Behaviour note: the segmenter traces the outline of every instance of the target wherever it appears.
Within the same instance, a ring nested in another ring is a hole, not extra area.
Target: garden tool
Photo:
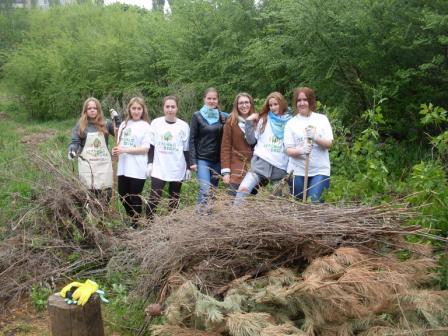
[[[111,201],[112,207],[115,207],[116,203],[117,180],[117,160],[119,160],[115,157],[112,157],[113,182],[112,187],[112,194]],[[119,119],[119,114],[115,109],[111,108],[110,111],[110,116],[113,123],[114,132],[115,140],[115,144],[117,145],[119,144],[117,123]]]
[[[307,196],[308,183],[309,163],[310,158],[310,154],[309,152],[306,156],[305,160],[304,177],[303,198],[303,202],[306,202]],[[306,128],[307,139],[308,140],[306,140],[308,144],[312,145],[313,142],[315,137],[315,127],[310,125]]]

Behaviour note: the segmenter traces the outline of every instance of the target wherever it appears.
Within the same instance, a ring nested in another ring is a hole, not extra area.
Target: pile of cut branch
[[[54,151],[44,156],[30,154],[30,162],[40,174],[39,179],[29,182],[33,187],[28,204],[24,205],[19,218],[15,221],[11,221],[7,239],[0,241],[0,307],[10,302],[37,284],[54,288],[56,284],[73,276],[80,276],[103,269],[113,254],[120,240],[109,227],[112,221],[120,220],[116,213],[102,203],[81,184],[67,162],[58,152]]]
[[[321,204],[304,204],[284,198],[260,197],[249,199],[242,205],[234,206],[229,198],[222,196],[213,205],[208,214],[198,214],[195,208],[183,209],[172,215],[157,219],[149,228],[131,237],[127,259],[123,264],[128,263],[131,256],[141,263],[140,268],[145,275],[140,282],[140,290],[147,293],[164,287],[170,277],[180,274],[200,284],[204,290],[216,293],[224,286],[234,279],[247,274],[256,275],[278,267],[301,264],[305,266],[316,257],[330,253],[339,246],[353,246],[365,250],[377,250],[420,249],[419,245],[410,245],[402,238],[408,234],[428,235],[418,227],[403,226],[403,221],[412,215],[412,211],[402,206],[385,205],[374,207],[339,207]]]

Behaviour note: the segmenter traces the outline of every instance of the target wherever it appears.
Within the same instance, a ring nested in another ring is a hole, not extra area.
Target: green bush
[[[432,101],[435,105],[445,106],[448,81],[445,51],[448,40],[447,32],[448,24],[443,15],[448,9],[448,3],[441,1],[363,1],[347,0],[336,2],[317,0],[268,0],[256,5],[250,0],[239,1],[223,0],[177,0],[172,3],[172,15],[165,16],[159,11],[147,11],[131,6],[116,5],[103,7],[90,4],[67,6],[56,6],[44,11],[32,10],[26,18],[24,37],[7,37],[15,48],[0,48],[0,52],[6,52],[4,69],[5,78],[16,93],[25,97],[26,109],[34,119],[62,119],[77,115],[83,100],[91,94],[101,99],[111,96],[121,103],[124,97],[139,92],[148,99],[152,116],[158,114],[161,96],[177,93],[188,101],[181,115],[186,120],[201,103],[201,93],[207,86],[216,86],[220,91],[225,110],[229,110],[233,98],[238,91],[248,91],[261,100],[271,91],[280,91],[289,96],[294,86],[305,85],[316,88],[321,101],[338,108],[343,122],[355,129],[367,128],[361,113],[373,105],[376,96],[388,98],[382,105],[383,117],[386,122],[384,130],[398,139],[414,137],[418,141],[421,134],[418,115],[420,101]]]

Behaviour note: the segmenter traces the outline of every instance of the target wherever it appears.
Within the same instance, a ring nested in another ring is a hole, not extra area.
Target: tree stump
[[[63,298],[56,294],[52,294],[48,300],[48,309],[50,320],[50,330],[52,336],[104,336],[103,322],[101,312],[101,303],[98,295],[92,295],[91,299],[83,306],[73,305],[66,304]]]

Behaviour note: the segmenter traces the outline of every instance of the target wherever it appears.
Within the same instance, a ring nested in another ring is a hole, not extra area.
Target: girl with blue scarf
[[[240,185],[236,196],[235,203],[240,203],[245,195],[251,192],[255,186],[261,183],[270,182],[278,182],[287,175],[286,170],[288,162],[288,157],[285,153],[283,142],[284,130],[286,124],[291,118],[286,100],[280,92],[272,92],[266,99],[259,114],[253,114],[246,119],[245,128],[246,126],[245,134],[247,142],[252,145],[256,144],[254,150],[254,154],[251,163],[251,168],[244,178]]]
[[[190,170],[195,171],[200,187],[197,202],[199,204],[206,203],[211,187],[217,187],[221,170],[220,163],[220,151],[223,127],[228,114],[219,110],[219,96],[218,91],[214,88],[208,88],[204,93],[204,106],[198,111],[193,114],[190,126],[189,154],[190,164]]]

